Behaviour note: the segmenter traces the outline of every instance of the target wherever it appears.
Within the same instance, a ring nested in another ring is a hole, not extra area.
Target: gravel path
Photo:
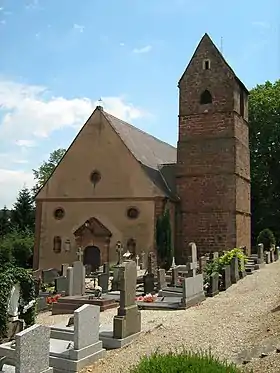
[[[115,373],[128,371],[130,366],[137,363],[140,357],[155,350],[166,351],[171,348],[179,348],[183,346],[192,350],[207,350],[211,349],[212,353],[221,358],[235,361],[238,353],[254,345],[254,337],[262,328],[266,315],[279,304],[280,286],[280,261],[271,264],[240,281],[224,292],[213,298],[208,298],[200,305],[184,311],[141,311],[143,333],[131,345],[121,349],[107,352],[105,358],[94,365],[83,370],[82,373],[88,372],[101,373]],[[49,325],[68,320],[68,316],[50,316],[46,313],[39,316],[37,322]],[[101,313],[101,323],[108,323],[117,310],[112,310]]]

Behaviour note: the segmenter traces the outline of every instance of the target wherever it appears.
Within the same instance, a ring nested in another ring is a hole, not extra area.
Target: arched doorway
[[[91,245],[92,246],[87,246],[84,250],[83,260],[83,264],[91,270],[91,272],[94,272],[100,267],[101,263],[101,257],[100,250],[97,246]]]

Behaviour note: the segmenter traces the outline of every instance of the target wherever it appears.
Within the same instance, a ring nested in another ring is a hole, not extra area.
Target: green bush
[[[204,284],[206,285],[210,283],[210,277],[212,273],[216,272],[220,274],[221,276],[223,268],[227,265],[230,265],[231,261],[234,257],[238,258],[239,271],[243,271],[245,270],[244,266],[245,265],[248,259],[247,257],[242,250],[243,249],[236,248],[234,249],[226,252],[220,257],[219,258],[212,261],[207,264],[204,270]]]
[[[215,358],[211,354],[193,353],[186,351],[183,352],[177,353],[170,352],[166,354],[155,353],[149,357],[144,357],[137,366],[133,367],[130,371],[130,373],[241,373],[242,371],[238,369],[235,365],[222,362]]]
[[[273,233],[270,229],[266,228],[260,232],[258,236],[257,241],[258,244],[261,243],[264,245],[264,249],[269,251],[276,242],[275,237]]]
[[[20,319],[24,320],[27,326],[33,325],[35,321],[35,305],[30,308],[27,312],[23,313],[23,307],[31,301],[35,299],[35,283],[31,271],[23,268],[16,267],[11,264],[8,264],[3,267],[0,267],[0,341],[5,337],[7,329],[7,324],[8,318],[7,311],[8,301],[11,291],[13,284],[19,283],[21,288],[20,301],[21,299],[19,310],[20,315]]]
[[[31,232],[27,231],[18,231],[14,230],[8,234],[2,239],[0,241],[0,266],[10,263],[20,267],[26,268],[27,264],[31,257],[33,252],[34,240],[34,236]]]

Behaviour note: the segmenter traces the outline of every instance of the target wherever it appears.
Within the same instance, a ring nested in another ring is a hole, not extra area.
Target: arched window
[[[55,236],[53,240],[53,251],[58,254],[62,252],[61,251],[62,241],[60,236]]]
[[[211,93],[207,90],[206,90],[201,94],[200,99],[200,104],[211,104],[212,102],[212,97]]]

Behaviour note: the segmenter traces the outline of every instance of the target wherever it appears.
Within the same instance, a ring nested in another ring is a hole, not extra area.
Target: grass
[[[225,362],[222,362],[215,358],[211,354],[201,353],[192,353],[184,350],[179,353],[170,352],[166,354],[153,353],[150,357],[143,357],[139,364],[131,369],[129,373],[242,373],[243,371],[238,368],[233,364],[229,364]]]

